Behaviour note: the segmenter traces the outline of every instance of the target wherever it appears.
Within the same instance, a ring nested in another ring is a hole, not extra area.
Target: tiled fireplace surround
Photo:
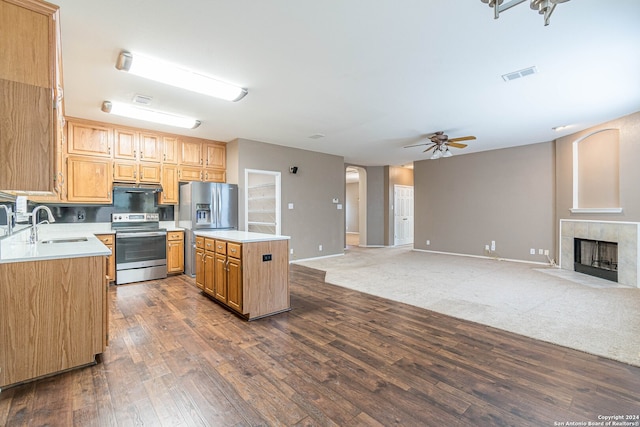
[[[639,287],[638,280],[640,271],[638,261],[640,250],[638,237],[640,229],[640,223],[608,221],[568,220],[560,220],[560,267],[567,270],[574,271],[574,238],[580,238],[618,243],[618,284],[635,287]]]

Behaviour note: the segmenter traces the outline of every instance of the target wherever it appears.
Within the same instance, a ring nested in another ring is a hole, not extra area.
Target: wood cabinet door
[[[137,132],[128,130],[118,129],[114,129],[114,158],[136,161],[138,157],[138,137]]]
[[[0,79],[0,189],[7,190],[42,191],[52,191],[54,187],[54,165],[55,137],[53,133],[53,115],[50,89]]]
[[[167,273],[182,273],[184,270],[184,240],[169,240],[167,243]]]
[[[199,140],[184,139],[180,139],[180,157],[179,164],[189,166],[202,166],[203,161],[202,158],[202,142]]]
[[[106,265],[106,275],[109,282],[115,281],[115,264],[114,241],[114,236],[111,234],[106,234],[102,235],[95,235],[110,251],[111,249],[112,254],[106,257],[107,264]]]
[[[178,172],[178,178],[180,182],[202,181],[202,169],[195,167],[188,167],[180,166]]]
[[[226,146],[222,143],[204,143],[203,148],[205,160],[204,168],[222,169],[226,169]]]
[[[161,162],[163,155],[161,144],[161,140],[160,136],[156,134],[146,133],[141,132],[139,135],[139,145],[140,149],[139,160],[142,160],[146,162]]]
[[[243,306],[242,302],[243,292],[242,269],[242,263],[240,259],[230,257],[228,258],[227,285],[227,305],[231,308],[241,313]]]
[[[161,183],[161,165],[153,163],[145,163],[147,162],[138,164],[139,177],[138,178],[139,182],[144,183]]]
[[[223,170],[204,169],[203,172],[203,181],[208,182],[218,182],[222,183],[226,182],[226,172]]]
[[[197,248],[195,254],[195,260],[196,278],[195,282],[197,287],[204,290],[205,276],[205,252],[203,249]]]
[[[72,121],[68,121],[67,154],[88,155],[102,157],[111,157],[112,131],[109,127],[97,124],[79,123]]]
[[[225,255],[216,253],[215,256],[215,298],[220,301],[226,303],[227,301],[227,258]]]
[[[178,164],[178,138],[174,137],[163,136],[162,140],[163,160],[162,158],[163,163],[174,164]]]
[[[55,41],[52,37],[56,32],[54,28],[56,23],[53,17],[57,10],[57,6],[44,4],[40,5],[34,2],[23,2],[25,5],[18,5],[14,2],[0,1],[0,26],[2,33],[0,40],[0,79],[6,79],[12,81],[44,88],[52,88],[53,67],[51,50],[55,45]]]
[[[179,200],[178,176],[177,172],[178,170],[176,165],[170,165],[164,164],[162,167],[161,185],[163,190],[159,194],[160,204],[178,204]]]
[[[113,180],[121,182],[137,182],[138,172],[138,165],[133,162],[114,162],[113,167]]]
[[[204,252],[204,292],[210,296],[214,296],[215,282],[215,254],[211,252]]]
[[[68,185],[67,189],[68,201],[73,202],[106,203],[111,203],[112,199],[112,161],[109,159],[69,156],[67,159],[67,167]]]

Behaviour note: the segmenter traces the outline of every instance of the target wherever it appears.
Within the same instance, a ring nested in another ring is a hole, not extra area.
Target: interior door
[[[414,214],[414,190],[413,186],[394,185],[394,245],[402,245],[413,244]]]

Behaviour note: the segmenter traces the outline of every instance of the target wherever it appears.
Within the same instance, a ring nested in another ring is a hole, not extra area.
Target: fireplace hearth
[[[618,281],[618,244],[614,242],[574,238],[574,270],[586,274],[616,282]]]

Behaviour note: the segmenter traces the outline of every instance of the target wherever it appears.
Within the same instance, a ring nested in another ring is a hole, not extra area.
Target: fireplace
[[[618,281],[618,243],[611,242],[578,238],[574,238],[574,270],[586,274],[616,282]]]
[[[635,288],[640,288],[640,222],[605,221],[566,219],[561,219],[560,224],[560,245],[559,264],[560,268],[573,271],[581,267],[576,262],[576,254],[575,243],[577,239],[617,243],[617,254],[615,260],[610,257],[600,255],[597,259],[601,265],[603,258],[615,264],[615,272],[617,276],[617,285],[628,286]],[[582,248],[579,253],[582,257]],[[584,259],[579,263],[583,264]]]

